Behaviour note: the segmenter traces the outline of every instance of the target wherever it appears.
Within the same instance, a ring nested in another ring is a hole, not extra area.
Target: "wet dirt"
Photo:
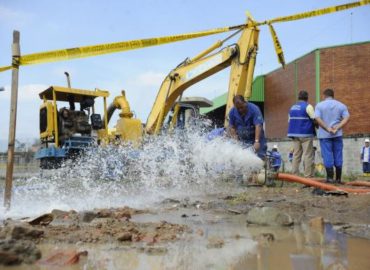
[[[55,210],[48,215],[34,223],[35,217],[24,220],[4,220],[0,233],[0,238],[30,241],[38,247],[44,260],[60,251],[87,251],[87,256],[83,256],[74,264],[62,269],[300,269],[370,269],[367,252],[370,248],[370,195],[326,196],[312,195],[312,189],[286,185],[281,188],[251,187],[240,186],[227,192],[221,192],[199,196],[176,198],[166,198],[160,202],[146,209],[135,209],[128,207],[105,209],[95,209],[80,212]],[[17,266],[0,266],[6,269],[50,269],[50,265],[43,265],[38,262],[24,263]],[[268,209],[269,217],[260,224],[245,221],[253,209],[263,218],[264,209]],[[283,227],[271,220],[271,213],[276,213],[277,219],[281,213],[288,215],[292,222]],[[32,220],[34,225],[28,224]]]
[[[285,212],[293,217],[295,223],[299,223],[306,222],[314,217],[321,216],[327,221],[333,224],[370,224],[370,194],[359,195],[351,194],[344,196],[318,196],[312,194],[313,188],[304,188],[300,187],[267,188],[251,187],[247,191],[232,195],[224,198],[227,203],[242,213],[246,213],[255,206],[260,207],[264,206],[269,207],[271,206]]]

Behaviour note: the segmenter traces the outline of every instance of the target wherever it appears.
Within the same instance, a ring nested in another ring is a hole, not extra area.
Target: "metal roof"
[[[264,75],[259,75],[261,76],[257,76],[253,82],[252,87],[252,95],[250,99],[249,100],[253,102],[263,102],[264,100]],[[206,114],[219,108],[226,105],[228,93],[227,92],[213,99],[213,106],[208,108],[201,108],[200,111],[201,114]]]
[[[213,102],[207,99],[208,98],[200,97],[183,97],[180,102],[181,103],[192,104],[190,105],[201,107],[199,108],[205,107],[209,107],[213,106]]]
[[[71,88],[56,86],[51,86],[39,94],[40,98],[42,99],[53,100],[53,91],[55,92],[57,101],[63,101],[67,102],[69,101],[68,97],[71,93],[74,97],[74,102],[79,102],[85,98],[87,96],[95,98],[98,97],[106,97],[110,96],[108,91],[100,90],[95,90],[95,91],[79,89]]]
[[[200,108],[200,112],[201,114],[205,114],[215,110],[221,107],[226,105],[227,95],[227,93],[226,93],[222,95],[217,97],[212,100],[213,104],[213,106],[212,107],[204,108]]]

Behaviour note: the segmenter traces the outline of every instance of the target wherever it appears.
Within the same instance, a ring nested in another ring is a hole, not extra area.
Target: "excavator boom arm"
[[[225,48],[218,52],[211,55],[204,55],[197,57],[192,61],[185,62],[173,70],[163,81],[147,120],[146,127],[146,132],[150,134],[157,134],[160,130],[163,124],[164,118],[171,109],[180,95],[192,85],[230,66],[231,66],[229,87],[226,114],[227,115],[232,105],[232,100],[235,95],[242,95],[249,99],[251,92],[251,83],[252,83],[258,39],[258,28],[252,24],[248,24],[242,31],[241,36],[236,44]],[[227,117],[224,123],[227,125]],[[212,51],[206,50],[208,54]]]

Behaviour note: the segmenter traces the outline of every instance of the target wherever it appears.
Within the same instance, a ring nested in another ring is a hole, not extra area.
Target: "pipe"
[[[329,191],[342,191],[350,193],[370,193],[370,189],[360,189],[346,188],[335,186],[330,184],[322,183],[318,181],[301,177],[294,175],[283,173],[278,173],[277,179],[284,181],[298,183],[318,188]]]
[[[108,124],[113,114],[117,108],[116,107],[113,102],[108,106],[107,111],[107,122]]]
[[[66,76],[67,80],[67,84],[68,88],[71,88],[70,76],[68,72],[64,72],[64,73]]]
[[[118,115],[122,118],[132,118],[133,114],[130,109],[130,106],[125,96],[125,92],[126,91],[122,90],[121,95],[114,98],[113,102],[108,106],[107,111],[107,122],[109,123],[110,120],[113,114],[116,109],[121,109],[121,113]]]
[[[345,182],[346,185],[355,186],[361,186],[370,187],[370,182],[364,181],[354,181],[346,183]]]
[[[75,110],[74,97],[73,95],[67,95],[70,108],[70,110],[74,111]],[[69,89],[71,89],[71,85],[70,76],[68,72],[64,72],[65,76],[66,74],[67,81],[67,85]]]
[[[120,117],[125,118],[132,118],[133,114],[130,109],[130,106],[126,98],[124,89],[123,91],[122,89],[121,96],[114,97],[113,104],[114,104],[116,108],[121,109],[121,113],[119,115]]]

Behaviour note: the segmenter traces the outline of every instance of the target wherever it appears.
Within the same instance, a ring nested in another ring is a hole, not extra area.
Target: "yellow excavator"
[[[52,86],[39,94],[43,102],[40,109],[40,136],[43,146],[36,154],[36,158],[40,159],[41,167],[46,169],[58,167],[63,159],[73,157],[77,153],[91,145],[94,140],[107,143],[114,141],[139,144],[144,134],[159,134],[164,124],[165,118],[170,111],[173,115],[169,124],[170,129],[175,128],[182,112],[189,111],[193,114],[198,112],[199,107],[213,105],[208,100],[200,98],[193,100],[187,97],[183,97],[183,93],[191,86],[204,79],[226,68],[231,66],[225,121],[225,126],[229,125],[227,116],[232,104],[232,100],[235,95],[243,95],[247,100],[251,95],[251,89],[258,45],[258,38],[259,30],[253,20],[249,19],[246,25],[225,39],[217,42],[193,58],[188,58],[170,72],[162,83],[145,125],[138,119],[134,117],[124,92],[119,96],[115,97],[112,103],[107,107],[106,99],[110,96],[108,91],[97,90],[93,91],[71,88],[67,72],[68,88],[64,87]],[[115,110],[120,110],[119,119],[113,129],[108,129],[109,122]],[[103,117],[95,111],[95,100],[103,97]],[[238,41],[234,44],[222,48],[225,42],[240,33]],[[69,102],[69,108],[65,107],[57,108],[59,102]],[[75,103],[80,103],[80,110],[75,110]]]
[[[162,83],[145,125],[145,134],[158,134],[164,125],[165,119],[170,110],[173,113],[169,127],[174,128],[179,117],[180,111],[185,108],[192,108],[191,103],[188,98],[182,96],[185,91],[191,86],[204,79],[230,66],[231,66],[225,121],[225,126],[228,125],[227,115],[232,106],[232,100],[235,95],[242,95],[248,100],[251,95],[251,89],[258,45],[258,40],[259,30],[253,20],[249,19],[246,25],[225,39],[217,42],[193,58],[188,58],[181,63],[168,74]],[[117,123],[115,131],[118,134],[131,131],[134,132],[137,128],[128,123],[124,125]],[[115,98],[118,99],[125,99],[124,103],[113,102],[111,113],[114,108],[125,110],[130,113],[130,108],[127,101],[123,95]],[[237,34],[241,34],[237,43],[221,48],[225,42]],[[196,104],[203,106],[211,106],[205,101],[200,101]],[[130,140],[136,138],[131,136]]]
[[[169,73],[162,83],[146,123],[145,128],[146,133],[151,134],[158,134],[162,127],[166,116],[171,109],[175,110],[171,125],[174,126],[179,111],[183,93],[186,89],[200,81],[230,66],[231,66],[225,119],[225,126],[228,125],[227,115],[232,106],[232,100],[235,95],[242,95],[248,100],[251,95],[251,89],[255,64],[258,45],[258,40],[259,30],[252,20],[249,20],[245,26],[224,40],[218,41],[210,47],[191,59],[187,59]],[[226,41],[240,33],[240,37],[237,43],[223,48],[217,51]]]

